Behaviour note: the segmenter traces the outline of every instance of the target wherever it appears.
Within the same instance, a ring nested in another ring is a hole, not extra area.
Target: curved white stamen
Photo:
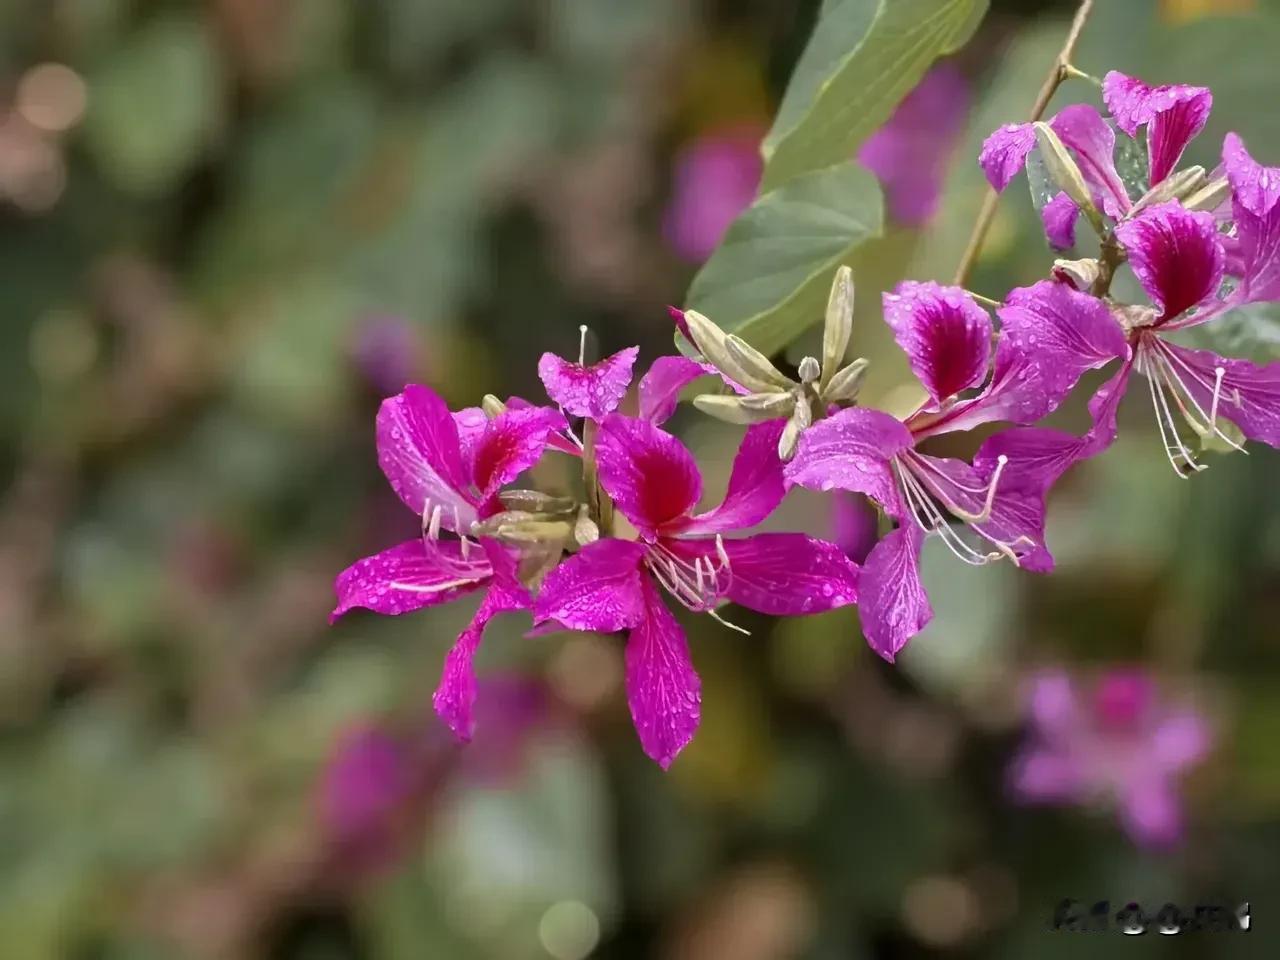
[[[432,510],[428,524],[427,531],[427,538],[433,541],[438,539],[440,530],[442,511],[442,506],[437,503]]]
[[[1226,433],[1217,425],[1216,419],[1225,373],[1222,367],[1215,367],[1215,381],[1212,388],[1198,372],[1157,338],[1153,338],[1152,343],[1158,354],[1165,382],[1174,393],[1175,401],[1190,425],[1199,433],[1212,433],[1233,449],[1248,454],[1244,446]],[[1211,413],[1207,414],[1183,379],[1173,367],[1173,363],[1177,363],[1191,380],[1204,389],[1212,392]],[[1193,418],[1180,400],[1183,394],[1195,408],[1200,420]],[[1234,402],[1239,405],[1238,394]]]
[[[1147,380],[1161,438],[1169,462],[1179,476],[1185,478],[1206,468],[1197,461],[1183,442],[1172,414],[1165,391],[1166,382],[1161,376],[1160,354],[1149,348],[1140,353],[1140,367]],[[1182,460],[1183,466],[1179,466],[1178,457]]]
[[[475,579],[458,579],[430,585],[411,584],[397,581],[389,582],[389,588],[410,592],[428,594],[442,592],[457,587],[476,583]]]
[[[943,502],[949,512],[958,518],[970,524],[985,523],[990,519],[1000,477],[1007,462],[1007,457],[1001,454],[997,459],[997,466],[989,482],[983,488],[972,488],[956,481],[928,459],[917,455],[912,450],[903,455],[910,458],[909,465],[921,471],[928,471],[939,479],[931,480],[924,476],[919,479],[933,495]],[[954,496],[948,496],[944,484],[951,488],[971,494],[984,496],[983,508],[977,513],[962,508]]]
[[[721,562],[718,566],[709,557],[695,556],[692,564],[659,541],[649,545],[647,559],[649,568],[665,589],[685,606],[696,612],[708,612],[726,593],[732,578],[727,553],[717,536],[717,554]]]
[[[923,532],[937,534],[952,553],[964,562],[973,566],[980,566],[1005,556],[1013,556],[1011,545],[1002,543],[989,535],[982,535],[999,548],[999,552],[983,553],[970,546],[948,522],[933,502],[929,493],[912,473],[895,459],[891,462],[895,468],[912,518]]]

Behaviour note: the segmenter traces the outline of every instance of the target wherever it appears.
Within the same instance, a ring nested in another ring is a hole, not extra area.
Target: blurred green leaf
[[[761,197],[731,225],[720,247],[695,277],[688,294],[688,305],[701,311],[725,329],[738,334],[764,353],[774,353],[820,319],[836,267],[846,262],[857,247],[882,232],[883,210],[879,188],[873,176],[853,162],[849,162],[808,173]]]
[[[827,0],[815,30],[794,72],[775,121],[762,147],[766,162],[763,189],[768,190],[806,172],[829,166],[851,156],[864,139],[880,126],[938,56],[955,50],[967,41],[987,9],[987,0]]]
[[[151,195],[171,189],[211,145],[224,120],[222,67],[212,40],[201,21],[193,17],[174,16],[149,23],[120,48],[90,80],[89,108],[84,129],[88,144],[109,178],[131,193]]]
[[[1212,350],[1229,357],[1245,358],[1258,363],[1267,363],[1280,357],[1280,303],[1255,303],[1232,310],[1208,322],[1188,329],[1177,338],[1195,347]]]

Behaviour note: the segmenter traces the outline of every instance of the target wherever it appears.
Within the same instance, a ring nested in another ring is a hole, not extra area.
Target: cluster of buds
[[[683,313],[684,330],[703,360],[714,368],[735,394],[700,394],[692,401],[699,410],[728,423],[748,425],[786,418],[786,424],[779,440],[778,455],[784,462],[793,459],[801,434],[815,421],[833,410],[855,403],[869,362],[862,357],[842,366],[852,333],[854,302],[854,286],[851,268],[842,265],[836,272],[826,310],[821,361],[808,355],[799,363],[795,380],[780,371],[767,357],[734,334],[729,334],[694,309]]]

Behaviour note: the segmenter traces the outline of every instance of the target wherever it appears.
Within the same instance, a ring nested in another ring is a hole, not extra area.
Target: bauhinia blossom
[[[918,557],[925,536],[936,535],[963,561],[977,565],[1005,556],[1034,571],[1050,570],[1053,561],[1043,543],[1044,498],[1049,482],[1033,465],[992,447],[1000,435],[988,441],[973,463],[925,454],[917,446],[931,437],[998,421],[1031,423],[1055,409],[1084,372],[1127,354],[1124,339],[1102,302],[1057,283],[1047,282],[1013,292],[998,312],[1003,327],[992,358],[992,324],[987,312],[960,289],[929,283],[905,283],[884,299],[885,317],[929,397],[904,420],[876,410],[852,407],[815,424],[803,435],[795,459],[786,469],[787,482],[821,490],[842,489],[866,494],[899,525],[872,549],[863,568],[858,604],[863,630],[872,648],[889,661],[933,617],[919,574]],[[952,517],[973,531],[980,546],[974,546],[951,524]]]
[[[480,590],[486,593],[478,611],[449,652],[433,702],[438,713],[460,738],[471,736],[475,683],[473,658],[487,622],[499,613],[531,608],[533,596],[519,578],[520,553],[491,536],[469,537],[474,525],[503,512],[497,492],[538,460],[552,435],[566,425],[561,414],[545,407],[513,407],[490,420],[475,407],[452,415],[443,400],[426,387],[414,385],[383,402],[376,419],[379,463],[396,493],[421,521],[421,535],[355,563],[340,574],[334,586],[339,600],[330,621],[359,606],[385,615],[398,615],[441,604]]]
[[[544,581],[534,607],[535,623],[555,622],[571,630],[627,631],[626,690],[633,721],[645,752],[665,769],[694,735],[700,716],[700,685],[681,627],[661,598],[664,592],[691,611],[714,614],[724,599],[766,614],[791,615],[817,612],[852,603],[857,597],[857,568],[835,545],[795,533],[765,533],[736,538],[727,535],[753,526],[767,517],[786,495],[776,445],[784,425],[779,420],[749,428],[735,459],[725,498],[718,508],[695,514],[702,490],[701,475],[690,451],[676,438],[648,421],[612,414],[603,419],[596,441],[600,485],[639,534],[636,540],[605,537],[562,562]]]
[[[1029,686],[1028,710],[1031,727],[1029,741],[1015,758],[1010,769],[1010,788],[1017,799],[1026,803],[1099,805],[1116,809],[1124,829],[1135,842],[1148,846],[1166,846],[1179,840],[1184,828],[1178,781],[1207,755],[1212,739],[1207,721],[1196,710],[1160,697],[1153,679],[1134,669],[1111,669],[1085,688],[1063,671],[1049,671],[1034,676]]]

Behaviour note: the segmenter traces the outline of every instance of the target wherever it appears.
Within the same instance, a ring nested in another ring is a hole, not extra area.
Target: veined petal
[[[1160,350],[1169,362],[1171,371],[1206,416],[1216,414],[1236,424],[1246,437],[1280,448],[1280,361],[1259,365],[1243,359],[1226,358],[1207,350],[1198,350],[1180,346],[1161,339],[1159,343]],[[1215,390],[1219,368],[1223,371],[1220,389]],[[1214,399],[1215,391],[1218,395],[1216,405]]]
[[[1054,117],[1050,125],[1064,145],[1073,152],[1085,181],[1101,201],[1102,208],[1110,217],[1119,218],[1131,208],[1131,202],[1114,165],[1115,133],[1094,107],[1086,104],[1077,104],[1065,108]]]
[[[567,629],[611,632],[633,626],[644,616],[641,586],[644,577],[640,567],[645,548],[637,542],[606,538],[591,543],[559,564],[544,581],[534,604],[534,620],[537,625],[553,619]]]
[[[384,400],[377,415],[376,430],[379,464],[398,496],[415,514],[422,515],[427,506],[442,508],[441,527],[456,530],[454,513],[465,531],[476,518],[475,506],[480,500],[469,490],[471,478],[462,455],[457,426],[444,401],[427,387],[411,385],[398,395]]]
[[[701,475],[691,453],[680,441],[651,423],[611,413],[602,423],[596,440],[596,451],[600,482],[619,510],[646,536],[654,536],[658,528],[687,515],[701,496]]]
[[[520,409],[508,409],[488,423],[474,447],[473,465],[475,484],[480,490],[482,500],[486,500],[500,489],[538,461],[547,445],[549,435],[567,425],[562,414],[553,409],[545,407],[529,407]]]
[[[639,386],[639,416],[659,426],[672,416],[676,410],[680,394],[685,386],[700,377],[717,375],[715,368],[683,356],[664,356],[656,359],[641,380]]]
[[[567,423],[562,420],[554,431],[548,435],[547,444],[548,448],[573,456],[581,456],[581,448],[564,434],[567,429]],[[510,396],[506,402],[506,409],[511,410],[521,410],[541,407],[517,396]]]
[[[783,473],[784,465],[778,457],[778,443],[786,422],[781,419],[751,426],[746,432],[734,460],[725,497],[720,505],[709,511],[668,526],[667,532],[681,536],[722,533],[751,527],[767,518],[783,500],[786,493]]]
[[[788,483],[822,491],[841,489],[866,494],[894,516],[903,517],[904,509],[890,462],[895,455],[912,447],[914,442],[910,433],[900,421],[889,415],[869,408],[853,407],[844,410],[813,425],[802,434],[796,456],[783,470]]]
[[[1187,211],[1175,200],[1149,207],[1135,218],[1116,227],[1116,236],[1126,248],[1132,269],[1154,304],[1163,312],[1157,323],[1171,319],[1215,295],[1222,281],[1225,262],[1225,251],[1212,213]]]
[[[457,541],[427,541],[420,537],[360,560],[339,574],[335,583],[338,604],[330,616],[331,624],[350,609],[361,607],[386,615],[397,615],[448,602],[481,586],[491,578],[493,571],[489,559],[478,552],[463,559]]]
[[[481,407],[467,407],[452,413],[459,440],[459,444],[464,466],[464,477],[474,477],[474,467],[476,446],[489,422],[489,418]]]
[[[1251,157],[1241,137],[1233,132],[1225,135],[1223,147],[1223,161],[1235,202],[1256,217],[1266,217],[1280,202],[1280,168],[1263,166]]]
[[[476,697],[476,680],[473,663],[474,656],[488,622],[500,613],[531,608],[532,598],[524,587],[506,577],[494,579],[474,618],[459,636],[445,658],[440,682],[433,696],[433,704],[436,711],[459,739],[470,740],[474,730],[473,709]],[[501,547],[494,544],[488,547],[492,551],[501,551]]]
[[[985,377],[989,362],[992,327],[989,315],[959,287],[944,287],[932,282],[903,282],[893,292],[882,295],[885,321],[894,332],[895,340],[908,356],[912,370],[937,404],[967,389],[980,384]]]
[[[793,616],[821,612],[854,603],[857,598],[858,567],[836,545],[797,533],[763,533],[746,538],[722,540],[723,550],[729,558],[726,596],[739,605],[761,613],[777,616]],[[668,549],[691,562],[704,561],[713,565],[720,563],[714,540],[673,539],[663,541]]]
[[[628,703],[636,731],[645,752],[665,770],[692,738],[700,721],[701,684],[691,660],[684,632],[664,603],[652,581],[645,577],[641,584],[643,615],[630,632],[625,651],[625,681]]]
[[[1065,192],[1060,192],[1041,209],[1042,224],[1050,244],[1057,250],[1065,250],[1075,246],[1075,229],[1080,210]]]
[[[908,641],[927,625],[932,618],[933,612],[919,574],[919,555],[925,534],[913,523],[906,522],[887,535],[872,549],[860,573],[858,609],[863,632],[872,650],[891,663]]]
[[[634,364],[639,351],[639,347],[629,347],[589,366],[567,361],[549,352],[543,354],[539,361],[538,372],[549,397],[570,415],[590,418],[598,421],[617,408],[631,382]]]
[[[953,411],[913,432],[917,438],[968,429],[983,423],[1002,421],[1029,425],[1056,409],[1087,370],[1101,368],[1113,359],[1127,357],[1129,350],[1123,331],[1104,302],[1063,283],[1043,281],[1030,287],[1012,290],[1003,306],[997,312],[1002,322],[991,382],[979,396],[956,405]]]
[[[978,160],[988,181],[995,190],[1002,191],[1025,165],[1027,156],[1037,144],[1033,124],[1023,123],[1002,125],[984,141]]]
[[[1103,90],[1104,99],[1118,126],[1133,138],[1139,126],[1148,123],[1148,147],[1150,162],[1150,182],[1154,187],[1173,171],[1186,146],[1204,127],[1212,106],[1212,94],[1207,88],[1182,85],[1149,86],[1140,80],[1112,70],[1104,77]]]

